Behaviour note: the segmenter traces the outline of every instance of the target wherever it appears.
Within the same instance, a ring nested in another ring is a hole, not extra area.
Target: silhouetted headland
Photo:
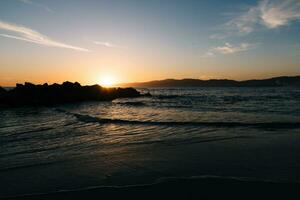
[[[290,86],[294,86],[299,87],[300,85],[300,76],[295,76],[291,77],[285,76],[281,76],[283,77],[276,77],[268,79],[255,80],[237,81],[236,80],[220,79],[203,80],[197,79],[183,79],[181,80],[171,79],[152,81],[147,82],[131,83],[124,84],[121,86],[130,87],[273,87]]]
[[[86,86],[82,86],[77,82],[73,83],[69,82],[65,82],[61,85],[56,83],[49,85],[46,83],[42,85],[36,85],[31,83],[27,83],[23,84],[17,84],[15,88],[11,90],[7,91],[0,87],[0,106],[5,106],[9,107],[31,105],[52,105],[64,103],[68,103],[88,101],[108,101],[113,100],[117,98],[122,98],[139,97],[144,95],[133,88],[108,88],[102,87],[98,85]]]

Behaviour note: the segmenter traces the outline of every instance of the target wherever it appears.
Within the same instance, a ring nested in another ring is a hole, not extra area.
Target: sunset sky
[[[68,81],[78,81],[84,84],[100,83],[103,78],[111,77],[116,82],[135,82],[171,78],[198,78],[202,79],[217,78],[226,78],[238,80],[286,75],[300,75],[300,0],[160,0],[25,0],[0,0],[0,86],[12,86],[19,82],[48,83]]]

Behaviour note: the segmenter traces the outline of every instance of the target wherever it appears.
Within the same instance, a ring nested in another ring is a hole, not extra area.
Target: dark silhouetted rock
[[[0,86],[0,95],[5,94],[7,91],[3,88]]]
[[[137,97],[144,96],[136,90],[132,88],[105,88],[98,85],[86,86],[82,86],[77,82],[73,83],[69,82],[65,82],[61,85],[56,83],[51,85],[46,84],[40,85],[36,85],[31,83],[27,83],[23,84],[17,84],[15,88],[9,91],[5,91],[3,88],[5,95],[1,95],[0,101],[0,105],[5,106],[14,106],[37,105],[52,105],[64,103],[68,103],[88,101],[109,101],[118,98],[124,98]],[[2,91],[0,88],[0,93]]]

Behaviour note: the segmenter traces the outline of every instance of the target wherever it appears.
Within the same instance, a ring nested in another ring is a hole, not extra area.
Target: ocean
[[[123,186],[151,184],[170,178],[197,178],[210,177],[226,179],[285,182],[300,182],[300,88],[287,87],[253,88],[139,88],[140,92],[150,92],[153,96],[127,99],[117,99],[111,102],[89,102],[46,107],[0,108],[0,197],[74,190],[107,186]]]

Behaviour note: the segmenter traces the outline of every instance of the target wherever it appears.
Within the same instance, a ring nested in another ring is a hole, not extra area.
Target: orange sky
[[[203,1],[191,0],[187,2],[174,0],[172,4],[168,1],[124,1],[75,1],[71,4],[59,2],[45,1],[41,4],[31,4],[21,1],[0,1],[0,86],[13,86],[17,83],[29,82],[36,83],[61,83],[65,81],[77,81],[83,84],[99,84],[107,77],[111,77],[117,83],[139,82],[172,78],[178,79],[187,78],[208,79],[212,78],[241,80],[266,78],[285,75],[300,75],[300,39],[299,18],[300,6],[296,1],[289,1],[282,6],[282,1],[271,1],[249,0],[243,3],[248,5],[243,7],[240,0],[231,0],[224,2],[217,0]],[[229,16],[225,13],[235,13]]]

